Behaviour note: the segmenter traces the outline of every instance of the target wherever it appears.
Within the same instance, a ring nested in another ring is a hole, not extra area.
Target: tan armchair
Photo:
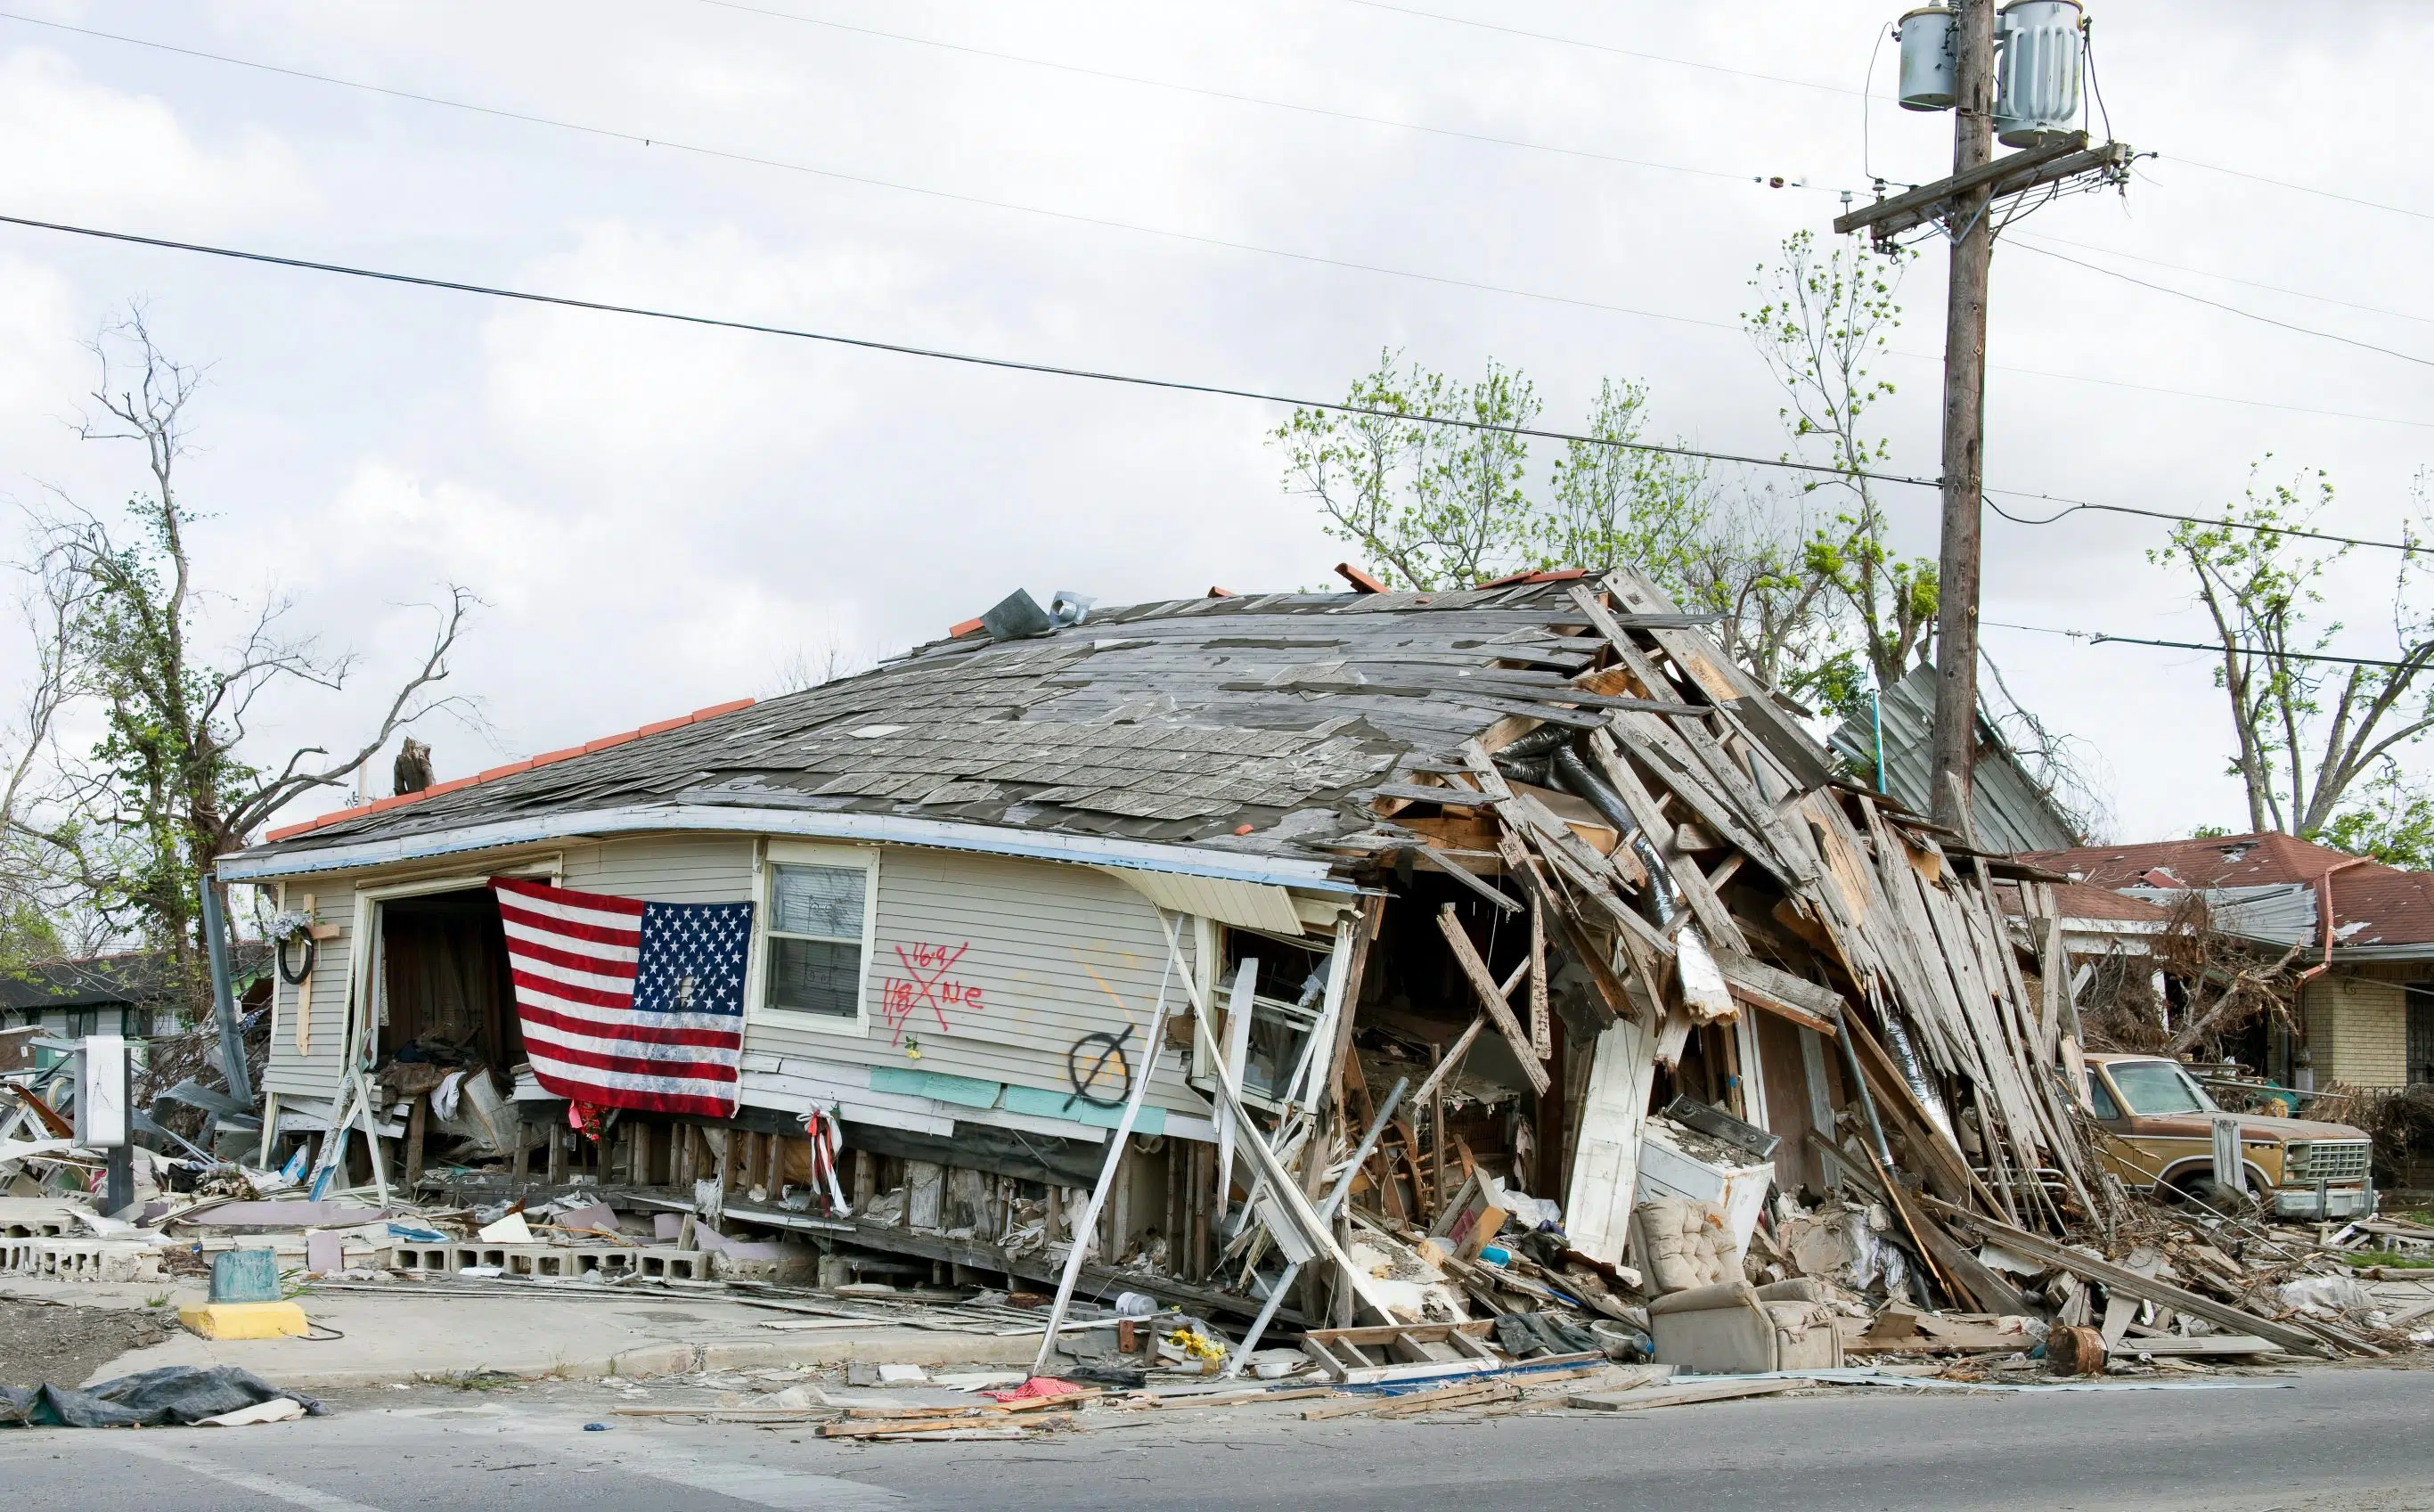
[[[1645,1201],[1634,1211],[1632,1238],[1654,1296],[1647,1308],[1655,1360],[1688,1373],[1723,1374],[1837,1367],[1843,1363],[1842,1340],[1819,1282],[1802,1278],[1755,1288],[1742,1280],[1740,1255],[1720,1210],[1712,1205],[1668,1197]]]

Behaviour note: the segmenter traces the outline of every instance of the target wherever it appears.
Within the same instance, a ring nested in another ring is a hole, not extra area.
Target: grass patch
[[[2407,1253],[2387,1250],[2347,1252],[2339,1257],[2353,1267],[2375,1267],[2434,1269],[2434,1256],[2424,1252]]]

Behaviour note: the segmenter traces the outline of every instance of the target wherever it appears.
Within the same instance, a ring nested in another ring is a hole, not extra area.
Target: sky
[[[1313,397],[1335,397],[1385,351],[1462,376],[1500,361],[1536,381],[1551,425],[1577,423],[1605,376],[1647,384],[1653,430],[1727,453],[1781,454],[1780,393],[1739,327],[1754,273],[1797,230],[1827,237],[1843,194],[1947,172],[1951,119],[1893,105],[1894,5],[1237,0],[1215,6],[841,0],[365,0],[340,7],[284,0],[0,4],[0,214],[858,337]],[[255,756],[360,739],[421,650],[451,582],[483,598],[449,680],[480,715],[425,727],[441,779],[785,684],[792,667],[901,651],[1023,587],[1111,602],[1324,584],[1346,552],[1280,485],[1279,408],[381,284],[0,225],[0,501],[111,510],[143,480],[137,454],[77,438],[101,325],[138,301],[164,349],[209,370],[184,475],[213,637],[231,637],[270,598],[293,632],[360,659],[343,691],[281,694],[257,720]],[[2434,25],[2424,6],[2355,0],[2330,27],[2260,2],[2106,4],[2092,9],[2105,117],[2145,158],[2126,194],[2064,199],[2010,227],[1995,259],[1987,405],[1989,487],[2205,515],[2251,484],[2325,469],[2338,490],[2325,527],[2390,538],[2411,514],[2411,479],[2434,453],[2434,296],[2421,287],[2434,173],[2401,125]],[[2020,701],[2080,741],[2125,840],[2245,825],[2223,702],[2202,654],[2079,641],[2040,629],[2203,640],[2185,583],[2148,561],[2164,525],[2087,512],[2042,526],[1987,524],[1986,645]],[[1907,271],[1883,415],[1894,472],[1936,473],[1944,251],[1932,246]],[[2332,580],[2342,649],[2389,655],[2392,557],[2363,552]],[[1933,490],[1888,491],[1897,547],[1935,555]],[[0,683],[23,679],[23,638],[0,635]]]

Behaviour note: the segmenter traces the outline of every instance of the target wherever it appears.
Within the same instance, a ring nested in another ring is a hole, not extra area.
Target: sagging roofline
[[[654,833],[718,833],[880,843],[1141,870],[1353,896],[1363,891],[1355,883],[1334,876],[1326,862],[1252,855],[1231,856],[1201,847],[876,814],[765,809],[706,804],[664,804],[566,812],[392,837],[318,846],[257,848],[219,858],[215,870],[222,882],[254,882],[386,866],[510,846],[600,835]]]

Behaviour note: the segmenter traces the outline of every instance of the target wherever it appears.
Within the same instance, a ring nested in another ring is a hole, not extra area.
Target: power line
[[[2080,511],[2100,511],[2257,533],[2320,541],[2346,545],[2393,550],[2412,557],[2428,551],[2426,543],[2357,538],[2296,527],[2262,524],[2213,517],[2202,517],[2117,505],[2063,500],[2048,494],[2033,494],[2013,490],[1987,490],[2059,503],[2068,502],[2069,507],[2046,519],[2031,519],[2008,513],[1989,496],[1982,501],[2001,518],[2021,525],[2043,525],[2054,524]]]
[[[2008,234],[2015,245],[2040,243],[2117,258],[2330,305],[2420,323],[2434,324],[2434,318],[2402,312],[2174,263],[2108,248],[2014,232]]]
[[[1741,69],[1618,46],[1586,39],[1543,32],[1428,10],[1380,0],[1344,0],[1347,4],[1384,12],[1739,77],[1823,92],[1868,97],[1867,93],[1820,81]],[[2434,219],[2434,213],[2371,199],[2308,184],[2277,179],[2176,155],[2168,157],[2161,153],[2153,155],[2168,161],[2301,194],[2309,195],[2419,219]]]
[[[1722,75],[1850,95],[1862,94],[1843,86],[1742,69],[1619,46],[1589,40],[1536,31],[1504,25],[1431,11],[1380,0],[1345,0],[1347,4],[1404,16],[1580,48]]]
[[[538,304],[624,315],[794,338],[987,368],[1246,400],[1302,408],[1703,460],[1940,490],[1937,479],[1604,437],[1295,397],[1275,392],[912,346],[907,344],[383,270],[2,215],[3,224],[287,268],[321,272]],[[2127,513],[2229,528],[2288,534],[2409,551],[2422,548],[2225,520],[2172,514],[2043,494],[2020,494],[2070,505],[2064,514],[2082,509]],[[2048,524],[2009,515],[1989,498],[1984,501],[2005,518],[2024,524]]]
[[[2018,249],[2061,262],[2187,301],[2201,304],[2286,331],[2307,335],[2393,357],[2421,366],[2434,367],[2434,359],[2279,319],[2216,300],[2139,278],[2032,245],[2019,243]]]
[[[1771,176],[1704,168],[1397,119],[1145,77],[769,9],[734,0],[694,0],[699,4],[762,17],[1041,69],[1277,111],[1490,145],[1743,183],[1767,181]],[[1786,184],[1821,193],[1836,192],[1823,186]]]
[[[775,168],[875,188],[1335,268],[1740,335],[1740,324],[1647,310],[1566,295],[1321,255],[962,194],[484,105],[2,11],[1,19],[313,82],[649,147],[658,147],[756,166]],[[2434,429],[2434,422],[2319,409],[2104,378],[1994,364],[1997,370],[2222,403],[2380,423]],[[1894,352],[1908,359],[1941,362],[1937,353]]]
[[[1712,461],[1927,488],[1941,487],[1935,479],[1670,445],[1296,397],[1260,390],[956,352],[854,336],[488,285],[1,215],[3,224],[294,269],[308,270],[544,305],[623,315],[799,339],[986,368],[1245,400],[1303,408]]]
[[[1981,619],[1984,626],[2065,637],[2095,644],[2115,644],[2254,656],[2287,662],[2321,662],[2407,670],[2423,670],[2429,664],[2426,657],[2401,660],[2360,658],[2321,653],[2286,652],[2235,644],[2227,646],[2220,643],[2197,643],[2115,635],[2109,633],[2022,625]]]
[[[2370,199],[2309,185],[2268,177],[2185,157],[2171,157],[2164,160],[2293,192],[2310,195],[2419,219],[2434,219],[2433,213]]]
[[[445,97],[0,11],[0,18],[248,69],[604,139],[796,173],[953,202],[1319,266],[1680,324],[1740,332],[1738,324],[1633,308],[1598,301],[1335,257],[1030,205],[857,174]]]
[[[2433,430],[2434,421],[2333,410],[2112,379],[1990,362],[1989,370],[2102,386],[2221,404],[2273,409],[2290,413]],[[1890,354],[1921,361],[1941,362],[1934,354],[1895,351]]]

